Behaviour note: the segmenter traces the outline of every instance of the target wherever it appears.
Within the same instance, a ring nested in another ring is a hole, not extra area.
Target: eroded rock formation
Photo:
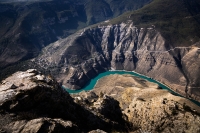
[[[56,42],[50,45],[43,50],[43,54],[34,60],[36,62],[43,68],[51,70],[59,81],[66,87],[72,89],[79,89],[85,85],[89,80],[101,72],[110,69],[134,71],[153,78],[167,85],[175,91],[183,95],[200,101],[199,86],[199,71],[198,66],[200,65],[199,54],[200,50],[197,43],[190,47],[174,47],[165,40],[162,35],[154,26],[147,28],[139,28],[134,26],[133,22],[127,21],[128,22],[115,25],[99,26],[95,28],[84,29],[72,35],[65,39]]]
[[[136,77],[129,75],[119,75],[110,75],[99,80],[95,87],[92,91],[88,92],[82,92],[79,94],[73,94],[73,97],[78,98],[76,97],[81,97],[83,100],[86,99],[92,103],[90,107],[98,109],[99,105],[99,99],[95,99],[95,95],[98,95],[104,98],[106,97],[111,97],[119,102],[123,113],[127,118],[127,119],[132,125],[136,129],[136,133],[148,132],[157,133],[163,132],[165,133],[169,132],[173,133],[182,132],[192,132],[196,133],[200,131],[199,124],[200,126],[200,118],[199,114],[200,108],[189,100],[171,94],[165,90],[160,89],[158,85]]]
[[[10,132],[22,133],[31,132],[35,133],[58,132],[109,132],[134,132],[138,133],[145,132],[191,132],[198,133],[200,130],[200,108],[188,100],[171,94],[165,90],[161,90],[157,84],[149,82],[145,80],[128,75],[111,75],[100,79],[94,89],[89,92],[83,92],[76,94],[70,95],[60,87],[56,81],[50,76],[46,76],[34,69],[23,72],[17,72],[0,83],[0,132]]]
[[[116,17],[123,13],[127,11],[136,10],[151,2],[153,0],[144,0],[140,1],[136,0],[129,1],[131,0],[117,0],[113,1],[109,0],[101,0],[97,1],[85,0],[68,0],[62,1],[50,0],[52,1],[46,0],[0,0],[0,15],[1,19],[0,30],[0,68],[2,69],[12,64],[38,56],[43,48],[49,44],[56,41],[60,38],[64,38],[68,36],[78,30],[87,26]]]
[[[49,76],[42,75],[42,74],[34,69],[23,72],[18,72],[9,77],[1,82],[0,89],[0,128],[2,131],[10,133],[11,132],[24,132],[22,133],[31,132],[36,133],[43,132],[41,133],[50,132],[87,132],[92,130],[101,129],[108,132],[114,131],[118,131],[127,132],[129,128],[128,122],[125,121],[120,110],[119,103],[115,100],[111,98],[107,97],[104,100],[108,99],[110,104],[104,103],[100,104],[100,111],[96,112],[91,108],[87,101],[80,102],[79,104],[75,103],[73,98],[65,91],[64,91],[54,79]],[[112,119],[106,115],[111,113],[113,106],[119,111],[117,113],[113,112],[119,119]],[[87,107],[82,106],[87,104]]]

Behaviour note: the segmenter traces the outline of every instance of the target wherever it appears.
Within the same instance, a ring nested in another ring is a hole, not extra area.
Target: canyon
[[[177,96],[172,95],[168,91],[160,89],[158,85],[140,78],[129,75],[111,75],[100,79],[92,91],[79,93],[70,95],[64,90],[60,86],[50,75],[44,75],[40,72],[34,69],[28,69],[30,70],[16,72],[1,82],[0,87],[0,132],[23,132],[21,133],[29,132],[35,133],[50,132],[50,133],[57,132],[88,132],[92,133],[97,132],[132,132],[136,133],[149,132],[199,132],[200,121],[200,108],[187,99]]]
[[[35,133],[52,132],[88,132],[92,133],[99,132],[132,132],[136,133],[151,132],[193,132],[197,133],[200,132],[200,110],[199,106],[190,101],[194,100],[200,103],[200,16],[200,2],[197,0],[144,0],[140,1],[136,0],[125,0],[121,1],[117,0],[74,0],[49,0],[45,1],[37,0],[32,0],[28,1],[20,0],[20,2],[0,0],[0,44],[0,132],[31,132]],[[97,84],[88,91],[83,91],[79,93],[70,94],[64,89],[79,90],[83,88],[95,77],[103,72],[112,70],[133,71],[148,77],[163,84],[183,97],[176,96],[163,89],[158,84],[127,74],[117,75],[119,74],[109,75],[98,80]]]
[[[200,54],[199,49],[200,45],[199,24],[199,2],[195,0],[190,1],[186,0],[177,1],[167,0],[162,1],[157,0],[153,1],[143,1],[135,5],[134,9],[129,10],[139,9],[135,11],[129,11],[118,17],[104,21],[88,27],[84,27],[90,24],[91,17],[90,10],[95,11],[91,13],[97,13],[90,2],[85,5],[85,13],[87,17],[84,21],[85,25],[74,30],[65,36],[63,27],[56,29],[62,23],[66,25],[70,19],[68,15],[57,19],[60,15],[52,17],[44,17],[50,13],[48,11],[41,16],[42,20],[38,20],[38,25],[42,24],[45,32],[49,34],[53,33],[60,33],[59,37],[55,40],[55,34],[51,36],[44,34],[41,28],[37,29],[37,25],[31,28],[38,33],[33,32],[36,38],[42,34],[47,38],[40,41],[36,41],[37,47],[32,41],[30,46],[25,40],[25,43],[28,49],[24,49],[21,41],[12,40],[21,44],[19,45],[12,45],[4,39],[1,51],[1,61],[2,67],[20,61],[23,57],[26,61],[13,66],[2,69],[0,73],[1,79],[18,70],[26,70],[30,68],[36,68],[40,70],[54,75],[60,84],[67,88],[74,89],[80,89],[96,76],[100,73],[109,70],[121,70],[134,71],[152,78],[159,81],[183,96],[199,101],[199,89],[200,85],[199,78],[199,63]],[[29,9],[35,9],[35,5],[43,9],[44,5],[54,9],[52,5],[56,4],[61,9],[55,9],[55,12],[58,13],[63,9],[62,2],[48,1],[50,2],[28,3],[24,3]],[[115,11],[114,5],[118,5],[117,1],[113,2],[108,0],[103,2],[101,0],[100,5],[106,2],[110,4],[110,9],[102,16],[107,16],[110,10],[117,12],[113,17],[117,16],[123,12],[128,10],[128,2],[123,2],[126,10]],[[3,14],[9,10],[12,6],[7,3],[1,4]],[[75,13],[75,10],[71,15],[77,17],[76,23],[82,22],[81,16],[80,12]],[[22,29],[26,28],[27,21],[23,18],[23,23],[17,29],[23,26]],[[104,20],[103,18],[99,19],[98,15],[93,14],[97,21],[91,24]],[[46,32],[45,27],[55,28],[52,33],[52,30]],[[20,37],[29,39],[16,33],[15,37]],[[22,14],[27,10],[23,7]],[[30,19],[30,13],[25,17]],[[139,8],[148,3],[149,4],[140,9]],[[9,37],[10,32],[4,34]],[[80,6],[84,3],[79,3],[77,9]],[[169,8],[173,10],[166,12]],[[72,1],[64,4],[68,5]],[[51,43],[57,39],[58,41]],[[32,57],[36,57],[28,61]],[[27,53],[32,56],[27,56]],[[10,50],[14,48],[16,50]],[[178,6],[181,8],[176,8]]]
[[[155,29],[154,26],[147,28],[141,28],[135,27],[132,21],[127,21],[126,23],[104,26],[103,24],[98,26],[99,27],[83,29],[68,37],[51,44],[43,49],[42,53],[38,58],[31,60],[45,69],[50,70],[60,83],[64,86],[71,89],[80,89],[92,78],[104,71],[111,70],[109,69],[120,70],[135,71],[141,74],[148,76],[165,84],[175,91],[186,97],[199,101],[199,71],[200,61],[199,59],[200,51],[199,47],[200,43],[197,42],[189,47],[171,47],[171,45],[167,43],[165,39],[160,32]]]
[[[130,0],[122,0],[124,1],[117,0],[113,1],[107,0],[99,0],[95,1],[91,0],[25,0],[18,0],[20,1],[12,0],[0,0],[0,19],[1,17],[0,26],[0,66],[1,70],[9,66],[17,63],[23,61],[36,57],[40,53],[42,48],[53,42],[57,41],[58,39],[66,37],[78,30],[93,24],[113,18],[118,16],[127,11],[136,10],[151,2],[151,0],[144,0],[140,1],[136,0],[128,1]]]

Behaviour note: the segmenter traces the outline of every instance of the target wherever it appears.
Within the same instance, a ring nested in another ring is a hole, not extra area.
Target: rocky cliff
[[[133,132],[137,133],[148,132],[191,132],[198,133],[200,130],[199,116],[200,108],[185,98],[178,97],[171,94],[164,90],[159,89],[158,85],[139,78],[134,77],[130,75],[111,75],[99,80],[93,91],[76,94],[71,96],[59,86],[57,82],[50,76],[46,76],[34,69],[23,72],[17,72],[1,82],[0,89],[0,132],[9,133],[13,132],[18,133],[24,133],[28,132],[37,133],[44,133],[48,132],[53,133],[58,132],[89,132],[93,133],[98,132]]]
[[[0,0],[0,19],[1,17],[0,26],[0,68],[3,68],[9,65],[20,61],[29,59],[37,56],[40,52],[42,48],[53,42],[54,42],[60,38],[66,37],[73,33],[77,30],[85,27],[89,25],[115,17],[127,11],[134,10],[140,8],[152,0],[144,0],[140,1],[134,0],[131,1],[127,0],[117,0],[113,1],[107,0],[95,0],[97,1],[89,0],[18,0],[20,1],[12,0]]]
[[[200,51],[199,46],[199,42],[189,47],[172,47],[155,27],[154,25],[148,28],[141,28],[134,26],[134,22],[130,21],[123,23],[114,25],[104,24],[91,28],[81,30],[65,39],[60,40],[50,45],[44,49],[39,57],[32,61],[35,62],[40,66],[51,71],[56,77],[60,83],[66,87],[72,89],[79,89],[85,85],[89,80],[101,72],[109,69],[133,71],[140,73],[153,78],[167,85],[175,91],[184,96],[190,97],[196,100],[200,100],[199,85],[199,68],[200,64],[199,55]]]
[[[159,89],[158,85],[154,83],[148,82],[145,80],[129,75],[119,75],[111,75],[103,78],[99,80],[95,87],[94,86],[93,92],[97,94],[106,94],[110,96],[119,101],[122,112],[126,115],[128,120],[135,126],[133,127],[140,127],[138,133],[142,132],[161,133],[170,133],[168,132],[174,133],[181,132],[196,133],[200,131],[199,124],[199,114],[200,108],[184,98],[179,97],[171,94],[165,90]],[[81,94],[84,95],[84,92]]]
[[[101,129],[108,132],[115,131],[127,132],[128,130],[132,130],[132,128],[126,120],[124,119],[119,106],[119,102],[110,97],[106,97],[100,100],[109,101],[108,103],[104,102],[98,106],[102,109],[94,112],[87,100],[77,103],[75,103],[73,98],[65,91],[64,91],[54,79],[49,76],[42,75],[41,73],[33,69],[23,72],[18,72],[9,77],[1,82],[0,89],[0,128],[2,132],[9,132],[7,133],[16,132],[16,133],[21,132],[25,133],[28,132],[40,133],[51,132],[87,132],[92,130]],[[113,113],[111,114],[118,117],[105,117],[109,114]],[[117,111],[116,112],[111,112],[113,108]]]
[[[173,133],[182,132],[192,132],[196,133],[200,131],[199,124],[200,126],[199,118],[200,118],[198,113],[200,109],[199,107],[184,98],[179,97],[171,94],[165,90],[159,89],[158,85],[136,77],[129,75],[119,75],[110,75],[99,80],[94,89],[90,92],[82,92],[78,94],[73,94],[76,102],[80,102],[81,100],[88,99],[91,104],[91,108],[99,108],[99,103],[101,103],[99,99],[94,97],[97,95],[104,97],[106,95],[113,98],[118,101],[123,114],[127,117],[128,120],[136,130],[134,131],[137,133],[150,132],[154,133],[158,133],[162,132],[165,133],[169,132]],[[113,117],[117,118],[116,116]]]

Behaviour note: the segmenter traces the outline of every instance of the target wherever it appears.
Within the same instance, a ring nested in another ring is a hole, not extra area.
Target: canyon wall
[[[37,63],[39,66],[50,70],[60,83],[64,86],[71,89],[79,89],[85,85],[89,80],[97,75],[101,72],[106,71],[111,69],[120,70],[135,71],[141,74],[148,76],[165,84],[177,92],[184,96],[193,98],[194,99],[200,101],[199,82],[200,51],[198,42],[190,47],[172,47],[172,44],[167,43],[166,38],[164,38],[154,25],[148,28],[139,28],[134,26],[133,22],[129,21],[116,25],[102,25],[92,28],[85,28],[66,38],[51,44],[45,48],[40,56],[32,61]]]

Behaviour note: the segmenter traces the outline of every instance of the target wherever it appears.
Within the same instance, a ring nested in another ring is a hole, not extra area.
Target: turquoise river
[[[85,87],[79,90],[71,90],[67,88],[62,87],[64,88],[64,89],[70,93],[78,93],[84,90],[87,91],[92,90],[99,79],[100,79],[106,76],[114,74],[128,74],[144,79],[151,82],[157,83],[162,89],[167,90],[174,95],[183,97],[181,95],[173,91],[165,85],[153,79],[143,75],[139,74],[135,72],[127,71],[107,71],[105,72],[99,74],[99,75],[92,79],[91,80]],[[189,99],[190,100],[194,103],[198,105],[199,107],[200,105],[200,103],[196,101]]]

